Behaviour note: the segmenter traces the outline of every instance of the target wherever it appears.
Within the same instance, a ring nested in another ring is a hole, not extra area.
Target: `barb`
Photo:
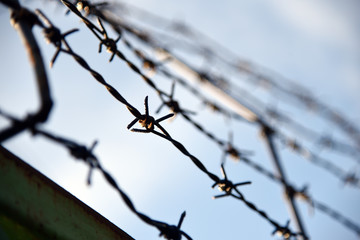
[[[99,17],[98,20],[98,24],[99,24],[103,35],[103,39],[101,39],[101,41],[99,45],[99,53],[101,53],[102,47],[102,45],[106,46],[107,51],[112,54],[109,60],[110,63],[113,59],[117,51],[118,51],[117,46],[117,42],[120,40],[121,36],[120,34],[116,40],[114,40],[110,38],[109,37]]]
[[[186,110],[181,108],[179,102],[173,99],[174,95],[175,85],[176,82],[173,82],[172,84],[171,91],[169,96],[169,100],[166,101],[160,94],[160,96],[162,103],[157,110],[156,113],[160,112],[160,111],[164,105],[171,109],[171,111],[175,114],[181,113],[182,114],[194,114],[196,113],[188,110]]]
[[[166,139],[170,138],[170,136],[166,130],[160,125],[160,122],[165,120],[174,116],[174,114],[169,114],[156,120],[155,119],[155,118],[149,115],[148,102],[148,98],[146,95],[144,103],[145,107],[145,114],[135,118],[127,127],[129,129],[137,122],[139,122],[141,126],[145,128],[146,129],[139,129],[133,128],[130,130],[134,132],[149,133],[153,133],[157,135]],[[155,130],[155,126],[160,129],[162,133],[159,132]]]
[[[48,27],[44,27],[43,33],[47,43],[51,43],[56,47],[56,51],[51,61],[50,62],[50,67],[53,67],[53,65],[60,52],[62,51],[62,41],[64,41],[66,36],[78,31],[78,29],[73,29],[61,34],[60,30],[52,24],[52,22],[43,14],[41,10],[37,9],[35,11],[43,20]]]
[[[165,236],[163,237],[167,239],[180,240],[182,235],[188,239],[189,240],[191,240],[191,237],[184,232],[180,230],[184,217],[185,219],[186,214],[185,210],[180,217],[179,222],[177,226],[172,225],[172,226],[167,225],[167,223],[164,227],[162,226],[158,226],[158,229],[161,231],[160,236]],[[164,225],[163,222],[162,224],[158,224],[160,225]]]
[[[212,186],[213,189],[215,186],[219,186],[218,187],[221,192],[226,192],[223,194],[214,196],[213,199],[219,198],[232,195],[232,190],[236,191],[242,199],[243,197],[243,195],[237,190],[237,186],[239,186],[251,184],[251,181],[248,181],[234,184],[229,180],[228,179],[223,164],[221,164],[221,172],[224,178],[219,180],[219,181],[214,183]]]

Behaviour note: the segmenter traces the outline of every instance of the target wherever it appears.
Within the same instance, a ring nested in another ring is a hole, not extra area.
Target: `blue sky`
[[[89,146],[95,139],[100,140],[95,152],[105,168],[109,170],[140,211],[157,220],[176,224],[182,211],[188,211],[182,229],[194,239],[278,239],[270,236],[273,227],[241,202],[231,199],[210,199],[219,192],[211,188],[212,182],[193,165],[191,161],[165,140],[149,134],[132,133],[125,128],[133,119],[124,106],[115,101],[94,79],[68,56],[60,55],[53,68],[47,70],[55,105],[45,129]],[[336,1],[287,1],[283,0],[229,1],[225,2],[213,1],[147,1],[133,0],[132,4],[163,17],[183,21],[204,33],[244,59],[268,69],[309,88],[317,98],[344,113],[353,123],[358,123],[360,118],[359,96],[360,88],[360,3],[354,0]],[[95,173],[91,187],[86,186],[87,167],[82,163],[74,161],[65,149],[40,137],[33,137],[28,133],[23,133],[2,144],[100,213],[136,239],[158,239],[158,231],[142,222],[128,210],[117,194],[103,180],[99,173]],[[79,32],[68,37],[69,44],[80,55],[139,110],[143,110],[144,97],[149,96],[150,113],[154,113],[160,102],[155,92],[149,87],[118,58],[108,64],[110,55],[104,51],[98,55],[98,41],[73,14],[64,16],[65,9],[55,4],[36,1],[23,3],[32,9],[39,8],[63,31],[79,27]],[[37,109],[39,102],[32,73],[22,44],[16,32],[9,24],[7,10],[0,6],[1,27],[5,33],[0,36],[1,67],[2,77],[0,84],[0,108],[19,117]],[[326,203],[360,225],[359,189],[344,185],[327,172],[314,166],[277,143],[289,179],[298,187],[309,184],[311,196]],[[260,138],[258,129],[251,125],[229,120],[203,108],[202,104],[177,85],[175,95],[184,108],[200,112],[194,118],[223,139],[227,139],[229,131],[233,132],[235,145],[253,152],[251,159],[269,169],[273,169],[265,144]],[[281,187],[256,172],[241,162],[227,161],[226,170],[229,177],[235,182],[252,181],[252,185],[239,188],[245,197],[281,224],[285,224],[289,217],[284,201]],[[218,146],[199,133],[179,115],[173,120],[161,124],[212,172],[220,176],[220,163],[222,152]],[[347,141],[346,137],[332,125],[318,118],[316,114],[285,104],[283,99],[273,94],[254,87],[244,85],[253,94],[260,97],[269,106],[277,107],[307,126],[327,135],[338,137]],[[309,214],[311,208],[300,200],[298,204],[307,230],[312,239],[358,239],[355,234],[319,211]],[[307,142],[307,146],[346,170],[360,171],[359,165],[347,157],[320,149],[312,142]],[[46,62],[49,62],[55,50],[53,46],[46,44],[38,27],[35,32]],[[169,90],[172,83],[156,74],[152,77],[162,89]],[[120,41],[119,49],[136,62]],[[0,117],[0,129],[8,124]],[[168,113],[164,108],[158,117]],[[113,38],[115,34],[109,31]]]

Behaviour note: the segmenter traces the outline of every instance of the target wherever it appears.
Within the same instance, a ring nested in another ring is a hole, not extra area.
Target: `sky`
[[[239,201],[227,198],[213,200],[212,196],[220,193],[210,186],[214,183],[205,175],[185,156],[167,141],[154,135],[129,132],[126,127],[134,117],[69,56],[61,53],[51,69],[48,64],[55,51],[54,47],[45,43],[40,29],[36,27],[34,31],[45,60],[55,104],[48,121],[42,127],[56,134],[90,146],[95,139],[99,141],[94,152],[104,167],[111,173],[139,210],[154,219],[176,225],[182,212],[186,210],[186,216],[181,229],[194,239],[280,239],[270,235],[274,229],[269,223]],[[312,1],[279,0],[231,1],[195,1],[185,0],[180,2],[132,0],[131,4],[162,17],[186,23],[205,34],[241,58],[278,74],[310,89],[317,98],[344,113],[347,118],[358,125],[360,118],[360,27],[359,2],[355,0],[333,1],[318,0]],[[85,185],[88,169],[82,162],[74,161],[66,149],[39,136],[34,137],[28,132],[24,132],[4,142],[4,146],[101,214],[136,239],[159,239],[158,230],[145,224],[130,211],[111,187],[95,172],[90,186]],[[154,113],[161,103],[156,93],[122,61],[116,58],[109,64],[110,54],[105,51],[98,53],[98,41],[74,14],[65,15],[65,8],[58,4],[39,1],[26,1],[22,3],[31,9],[39,8],[64,32],[75,27],[81,30],[67,38],[70,45],[80,55],[132,104],[143,112],[145,95],[149,97],[150,114],[160,117],[168,113],[165,107],[158,115]],[[22,118],[37,109],[39,105],[34,76],[22,44],[16,32],[10,24],[8,10],[0,6],[0,22],[2,31],[0,49],[1,56],[0,109]],[[288,179],[298,187],[308,185],[311,196],[339,211],[356,223],[360,225],[359,189],[344,184],[326,171],[315,166],[276,142]],[[180,86],[176,84],[175,95],[183,107],[198,112],[193,118],[225,141],[232,131],[234,144],[240,148],[252,152],[251,159],[273,172],[273,166],[265,144],[254,125],[227,119],[207,109],[195,98]],[[281,186],[269,180],[242,162],[228,160],[226,164],[226,173],[233,182],[252,181],[251,185],[238,188],[246,198],[281,224],[285,224],[289,217]],[[161,124],[173,137],[180,142],[213,173],[221,177],[220,164],[223,153],[216,144],[200,133],[180,116]],[[267,106],[276,107],[305,125],[322,133],[348,141],[347,137],[331,124],[318,118],[316,112],[305,111],[297,106],[287,104],[286,100],[272,93],[252,86],[246,86],[241,82],[252,94],[261,98]],[[318,210],[313,211],[306,202],[297,201],[307,231],[312,239],[358,239],[357,235]],[[303,140],[310,148],[344,169],[354,171],[359,174],[360,168],[353,159],[331,151],[320,149],[314,142]],[[161,89],[169,92],[172,82],[156,73],[151,75]],[[139,66],[141,65],[120,40],[118,48]],[[0,116],[0,130],[10,123]],[[205,69],[223,71],[205,63]],[[225,71],[224,75],[234,79],[234,74]],[[113,38],[117,37],[113,31],[108,32]],[[204,67],[201,61],[193,63]],[[291,220],[290,227],[294,230],[294,224]]]

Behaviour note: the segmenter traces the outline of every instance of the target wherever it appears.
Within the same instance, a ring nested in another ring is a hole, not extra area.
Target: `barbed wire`
[[[227,145],[226,141],[220,139],[212,133],[211,133],[198,123],[193,120],[189,115],[187,110],[183,110],[177,100],[174,100],[174,92],[175,82],[180,84],[187,89],[197,97],[198,97],[208,104],[212,104],[195,88],[187,84],[185,80],[178,76],[176,76],[168,70],[164,70],[165,66],[162,64],[156,63],[150,57],[146,57],[142,51],[135,47],[127,40],[122,40],[128,48],[145,64],[149,65],[160,72],[165,73],[166,77],[174,81],[168,102],[161,95],[160,97],[163,103],[161,106],[165,105],[170,108],[170,110],[176,114],[179,113],[189,122],[202,133],[208,137],[208,138],[216,143],[222,148]],[[274,127],[271,128],[274,133],[274,136],[278,138],[282,144],[317,166],[329,172],[342,181],[356,187],[360,188],[360,178],[352,172],[348,173],[337,166],[330,161],[320,157],[306,148],[298,141],[289,137]],[[233,157],[236,159],[241,159],[244,151],[235,148],[232,144],[228,144],[227,148],[227,152],[233,153]],[[217,108],[220,113],[227,114],[226,116],[232,116],[230,112],[228,112],[220,107]],[[245,121],[242,117],[240,121]]]
[[[193,239],[189,235],[181,230],[181,225],[183,220],[185,216],[185,212],[183,212],[180,218],[179,222],[177,226],[168,224],[160,221],[154,220],[146,215],[138,211],[131,200],[119,186],[115,179],[108,171],[104,169],[97,157],[93,153],[93,151],[98,142],[96,141],[89,147],[84,146],[66,138],[61,137],[47,131],[40,129],[36,127],[30,127],[29,129],[33,136],[39,135],[57,143],[63,146],[68,149],[70,153],[76,160],[80,160],[89,166],[89,171],[87,179],[87,184],[90,185],[93,170],[96,169],[100,171],[107,182],[111,186],[116,190],[129,209],[143,221],[148,224],[152,226],[157,228],[160,232],[160,236],[163,236],[165,239],[180,240],[182,235],[189,240]],[[0,115],[1,115],[9,119],[13,122],[18,122],[19,120],[12,116],[4,112],[0,111]]]
[[[208,171],[201,161],[190,153],[181,143],[172,138],[169,133],[158,123],[168,118],[173,116],[173,114],[169,114],[159,119],[155,120],[155,118],[149,115],[148,102],[148,97],[145,98],[145,114],[140,114],[140,112],[125,100],[111,85],[107,84],[103,77],[89,66],[84,59],[74,52],[69,45],[61,33],[59,36],[64,44],[66,49],[61,48],[60,51],[70,55],[84,68],[89,71],[98,82],[105,86],[113,96],[126,106],[129,111],[135,116],[135,120],[128,125],[128,130],[137,122],[146,129],[140,129],[132,128],[131,130],[135,132],[152,133],[161,137],[169,141],[180,151],[186,156],[189,157],[196,166],[217,184],[222,184],[222,180],[214,174]],[[258,213],[272,224],[278,231],[291,235],[288,236],[295,236],[302,235],[299,233],[294,233],[286,227],[282,226],[268,216],[264,211],[260,210],[252,203],[247,200],[243,197],[239,197],[238,199],[244,202],[249,208]],[[123,60],[127,58],[118,50],[114,47],[110,47],[111,52],[116,51],[116,55]],[[38,9],[37,12],[46,21],[50,28],[56,29],[56,28]],[[89,28],[93,29],[93,33],[97,36],[95,29],[96,29],[90,21],[86,19],[85,23]],[[131,68],[134,70],[134,64],[128,60],[125,60]],[[63,0],[66,6],[71,6],[69,2]],[[155,126],[160,129],[161,133],[155,130]],[[74,10],[74,6],[68,8],[72,11]],[[140,71],[134,71],[141,75]],[[151,81],[149,78],[150,81],[146,80],[147,84]],[[101,43],[103,43],[102,39],[100,38]],[[50,39],[45,35],[46,39]],[[76,15],[80,14],[78,11]],[[155,88],[155,85],[151,85]],[[86,18],[82,16],[81,18]],[[99,23],[101,26],[100,20]],[[108,36],[106,36],[107,40]]]
[[[168,224],[160,221],[154,220],[146,215],[138,211],[131,200],[119,186],[115,179],[109,172],[104,169],[97,158],[92,152],[97,142],[95,141],[90,148],[78,144],[73,141],[60,137],[46,131],[37,129],[32,129],[32,133],[35,135],[41,135],[64,146],[69,150],[71,155],[76,159],[84,161],[90,168],[87,181],[89,185],[91,182],[91,173],[94,169],[98,169],[102,174],[105,179],[109,185],[113,187],[119,194],[122,199],[130,210],[136,215],[144,222],[152,226],[157,228],[160,232],[160,236],[162,236],[166,239],[180,240],[182,235],[189,240],[193,239],[189,235],[180,229],[185,216],[185,210],[181,216],[179,222],[177,226]]]
[[[256,64],[240,58],[233,53],[233,52],[194,28],[180,21],[172,21],[136,7],[128,3],[117,3],[120,5],[118,9],[126,9],[121,12],[127,16],[126,20],[134,16],[137,20],[142,19],[142,22],[150,26],[156,26],[151,29],[152,43],[156,41],[160,44],[166,41],[167,48],[183,48],[183,50],[187,50],[193,54],[198,54],[202,56],[210,62],[218,61],[222,63],[235,71],[250,76],[247,78],[239,78],[249,80],[249,82],[258,87],[271,91],[276,91],[294,102],[301,104],[313,112],[315,112],[326,120],[335,124],[338,128],[342,130],[355,141],[357,151],[359,151],[360,143],[360,130],[349,120],[341,113],[335,110],[315,97],[308,89],[295,83]],[[177,33],[176,38],[171,35],[171,31]],[[125,24],[125,17],[122,17],[122,24]],[[136,24],[131,24],[133,29]],[[137,30],[142,28],[137,25]],[[284,102],[292,103],[290,100]],[[161,29],[166,29],[160,33]],[[161,36],[156,38],[156,34]],[[164,41],[160,40],[167,39]]]
[[[198,168],[208,175],[211,179],[217,182],[217,176],[207,171],[203,165],[197,158],[190,154],[182,144],[171,138],[168,134],[164,133],[165,136],[158,133],[154,133],[168,140],[174,144],[182,153],[190,158]],[[173,89],[170,95],[168,94],[166,95],[170,98],[170,101],[166,101],[162,98],[160,93],[159,95],[165,105],[169,106],[170,108],[175,106],[175,110],[176,110],[181,114],[188,120],[192,121],[187,114],[184,114],[184,111],[179,106],[177,102],[172,99],[173,95]],[[208,132],[204,130],[202,126],[193,121],[192,124],[220,145],[223,146],[225,141],[218,140],[215,136]],[[135,131],[140,132],[151,132],[147,126],[142,126],[146,128],[145,130],[139,131],[139,129],[135,129]],[[146,97],[145,104],[146,116],[149,117],[148,114],[147,99]],[[147,63],[151,66],[155,66],[151,60]],[[135,65],[132,63],[128,64],[129,60],[125,60],[129,66]],[[144,80],[142,74],[137,71],[134,71],[141,75]],[[258,167],[256,169],[264,169]],[[271,219],[267,219],[268,221],[272,221]],[[284,183],[282,179],[280,182]],[[243,199],[248,206],[245,199]],[[257,211],[254,207],[253,210]],[[272,176],[269,173],[268,176]],[[332,209],[329,206],[328,209]],[[293,236],[298,235],[297,233]],[[130,45],[128,41],[128,46]],[[147,83],[150,82],[146,80]],[[299,194],[303,192],[298,192]],[[259,214],[263,216],[260,212]],[[279,227],[279,225],[275,227]],[[122,58],[121,56],[118,57]],[[265,172],[264,170],[261,171]],[[332,211],[336,212],[335,210]],[[122,55],[124,54],[119,54]],[[346,178],[349,179],[351,178]],[[357,178],[352,178],[355,179]],[[357,224],[352,224],[355,225]]]
[[[300,143],[294,139],[290,139],[283,134],[277,130],[275,133],[276,136],[284,146],[286,146],[294,152],[298,154],[315,165],[325,170],[330,173],[344,183],[355,187],[360,188],[360,179],[355,172],[350,171],[346,171],[336,165],[327,159],[323,158],[311,151],[306,148]]]
[[[173,116],[175,114],[169,114],[163,117],[156,119],[150,115],[148,105],[148,97],[145,97],[145,112],[143,115],[125,99],[116,89],[106,82],[104,78],[99,73],[92,69],[84,59],[72,50],[65,38],[70,34],[78,30],[76,29],[71,30],[62,34],[58,28],[54,26],[39,9],[35,12],[41,17],[45,24],[39,24],[44,30],[44,34],[47,41],[51,43],[56,47],[56,51],[50,63],[51,67],[61,52],[70,55],[101,84],[106,88],[113,97],[126,106],[135,119],[128,125],[128,129],[135,132],[152,133],[165,139],[172,143],[180,152],[186,156],[203,172],[214,182],[213,187],[217,185],[224,194],[215,196],[215,198],[230,196],[243,202],[249,208],[256,212],[276,228],[274,232],[278,232],[285,238],[301,236],[307,239],[302,233],[294,233],[288,227],[289,221],[283,226],[277,223],[263,211],[259,209],[252,203],[247,200],[236,187],[242,185],[247,184],[248,182],[233,184],[227,177],[222,163],[221,170],[224,178],[222,179],[207,170],[203,163],[189,152],[181,143],[172,138],[169,134],[160,124],[160,122]],[[283,180],[266,169],[247,158],[243,150],[239,150],[232,144],[231,140],[227,142],[218,138],[192,119],[190,116],[191,112],[187,110],[182,109],[179,104],[174,98],[174,90],[175,84],[173,83],[170,95],[162,91],[155,85],[154,81],[142,73],[142,71],[121,52],[117,48],[117,43],[120,39],[121,35],[115,40],[109,37],[99,17],[98,20],[99,28],[86,17],[82,15],[78,9],[71,3],[66,0],[62,0],[65,6],[82,19],[85,24],[98,39],[100,42],[99,53],[103,44],[111,54],[110,61],[116,56],[122,60],[152,88],[156,91],[162,102],[162,105],[166,105],[176,114],[180,114],[189,122],[199,130],[219,145],[224,151],[224,156],[228,155],[240,159],[259,172],[280,183],[285,184]],[[84,158],[92,158],[91,153],[96,144],[89,148],[79,145],[71,141],[56,136],[48,132],[40,130],[33,124],[27,124],[24,129],[28,128],[35,134],[39,134],[63,145],[67,147],[75,158],[81,159],[88,163],[90,167],[88,180],[89,184],[93,167],[101,171],[108,182],[111,185],[117,190],[128,207],[139,217],[145,222],[156,227],[161,231],[160,236],[164,236],[167,239],[181,239],[182,235],[188,239],[192,239],[187,234],[180,230],[181,225],[185,216],[185,212],[181,215],[180,220],[177,226],[171,225],[153,220],[145,215],[137,211],[129,199],[118,186],[113,177],[101,167],[99,163],[89,163]],[[301,195],[309,201],[315,202],[314,206],[332,217],[359,234],[360,228],[354,223],[336,211],[323,204],[313,200],[303,191],[294,191],[294,194]],[[333,172],[337,176],[342,175],[342,179],[351,183],[359,179],[354,175],[347,175],[340,169],[327,164],[326,160],[315,157],[311,157],[312,161],[328,170]],[[285,145],[291,145],[294,150],[304,155],[309,155],[305,148],[299,147],[297,143],[295,148],[295,141],[290,141],[281,135],[281,139]],[[214,103],[203,98],[204,102],[208,105],[213,106],[216,111],[227,114],[232,115],[232,113],[219,107]],[[91,5],[85,5],[92,11],[86,12],[90,15],[95,12],[99,12],[96,7],[104,5]],[[10,119],[14,126],[20,121],[0,111],[0,114]],[[162,73],[170,79],[173,74],[163,68]],[[137,121],[144,129],[132,128]],[[148,63],[151,68],[153,61],[148,59]],[[85,3],[89,4],[89,1],[76,1]],[[157,65],[154,63],[154,68],[159,69]],[[178,82],[182,78],[176,77]],[[122,32],[121,27],[117,31]],[[126,45],[131,43],[124,41]],[[245,121],[240,116],[240,120]],[[236,194],[232,193],[232,190],[236,192]]]
[[[214,141],[218,143],[219,145],[224,146],[225,142],[216,138],[214,135],[206,131],[202,126],[191,120],[191,118],[186,114],[184,110],[180,108],[178,103],[172,99],[174,91],[173,89],[168,97],[170,98],[170,102],[165,100],[159,95],[165,105],[173,109],[175,113],[180,113],[186,119],[191,122],[197,128],[204,133],[210,138]],[[219,181],[216,176],[206,170],[206,169],[198,159],[189,153],[183,145],[170,137],[171,136],[165,133],[166,137],[161,135],[160,135],[174,144],[182,153],[190,158],[198,168],[208,175],[210,178],[216,182]],[[274,224],[271,219],[270,219],[265,216],[255,208],[250,207],[264,217],[274,225]],[[146,97],[145,104],[146,114],[148,118],[148,114],[147,99]],[[253,206],[244,199],[242,199],[248,207]],[[227,149],[230,154],[232,149],[237,150],[231,146]],[[153,61],[148,61],[149,66],[155,66],[155,64],[153,65]],[[136,131],[141,132],[150,132],[149,129],[144,130],[140,131],[136,129]],[[261,168],[257,167],[257,169],[262,169],[262,173],[266,171]],[[127,45],[129,46],[131,45],[128,41]],[[280,225],[275,225],[279,229]],[[268,171],[268,176],[272,176],[269,173]],[[130,66],[135,64],[130,63]],[[239,150],[238,153],[242,153]],[[332,209],[329,206],[328,209]],[[148,127],[142,126],[146,128]],[[332,211],[336,212],[335,210]],[[283,182],[283,180],[280,181]],[[148,82],[150,81],[145,81]]]
[[[210,99],[206,97],[198,90],[191,85],[186,82],[183,78],[177,76],[169,70],[164,66],[168,59],[166,59],[160,62],[156,62],[155,60],[148,57],[142,51],[135,47],[123,36],[122,41],[125,45],[129,49],[141,60],[144,68],[148,68],[153,71],[161,73],[165,77],[172,80],[174,83],[178,83],[185,88],[195,96],[200,99],[205,106],[207,106],[215,112],[222,113],[225,117],[229,117],[243,122],[246,121],[249,123],[251,123],[239,115],[232,112],[224,108]],[[168,103],[162,99],[165,105],[169,106],[169,103],[171,104],[171,101]],[[170,94],[169,98],[174,96]],[[193,112],[187,110],[184,112]],[[179,110],[183,112],[183,110]]]
[[[357,157],[360,152],[360,148],[345,143],[327,135],[324,135],[308,128],[297,122],[273,108],[265,107],[261,104],[263,114],[281,123],[286,123],[292,130],[296,130],[297,135],[300,135],[312,141],[318,138],[317,144],[327,149],[330,149],[351,156],[359,162]],[[115,31],[119,27],[136,37],[144,43],[155,49],[160,49],[171,55],[175,54],[170,52],[171,45],[167,44],[161,45],[165,41],[161,41],[162,38],[156,38],[156,28],[150,30],[128,22],[126,18],[116,21],[109,16],[109,10],[105,14],[101,14],[113,27]],[[195,45],[199,47],[204,55],[210,54],[214,55],[214,59],[218,58],[233,65],[239,60],[228,60],[233,59],[236,57],[225,57],[213,52],[212,48],[201,45],[212,41],[203,35],[204,41],[195,41],[196,37],[202,34],[197,33],[185,24],[178,22],[169,22],[169,20],[163,19],[163,21],[169,29],[173,27],[188,33],[192,31],[192,39],[191,43],[196,43]],[[227,86],[231,89],[235,87],[239,90],[239,87],[231,83],[230,81],[223,77],[216,77],[206,74],[207,80],[220,80],[223,86]],[[244,90],[246,89],[240,89],[242,94],[245,93],[247,97],[245,98],[251,97],[251,104],[260,103],[260,102],[249,93]],[[309,92],[308,90],[292,82],[289,89],[296,89],[305,92]],[[122,6],[127,10],[131,11],[133,7],[126,8],[125,4],[121,4],[119,10]],[[174,49],[182,45],[177,43],[172,45]],[[214,43],[219,49],[223,49],[223,47],[216,43]],[[320,114],[327,110],[323,109],[319,109],[319,114]],[[204,71],[197,70],[200,77]],[[307,96],[308,99],[313,99],[317,100],[311,96]],[[256,70],[254,70],[248,74],[255,74]],[[331,110],[335,115],[336,111]],[[275,81],[276,77],[272,77],[275,79],[270,78]],[[266,83],[262,85],[269,86]],[[326,107],[330,111],[330,107]],[[227,52],[225,49],[223,52]],[[350,122],[348,125],[352,125]],[[155,18],[159,16],[154,16]]]

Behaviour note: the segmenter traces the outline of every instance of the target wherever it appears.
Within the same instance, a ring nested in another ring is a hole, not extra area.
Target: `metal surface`
[[[74,239],[78,240],[85,239],[107,239],[130,240],[134,239],[75,197],[1,146],[0,147],[0,239]]]

